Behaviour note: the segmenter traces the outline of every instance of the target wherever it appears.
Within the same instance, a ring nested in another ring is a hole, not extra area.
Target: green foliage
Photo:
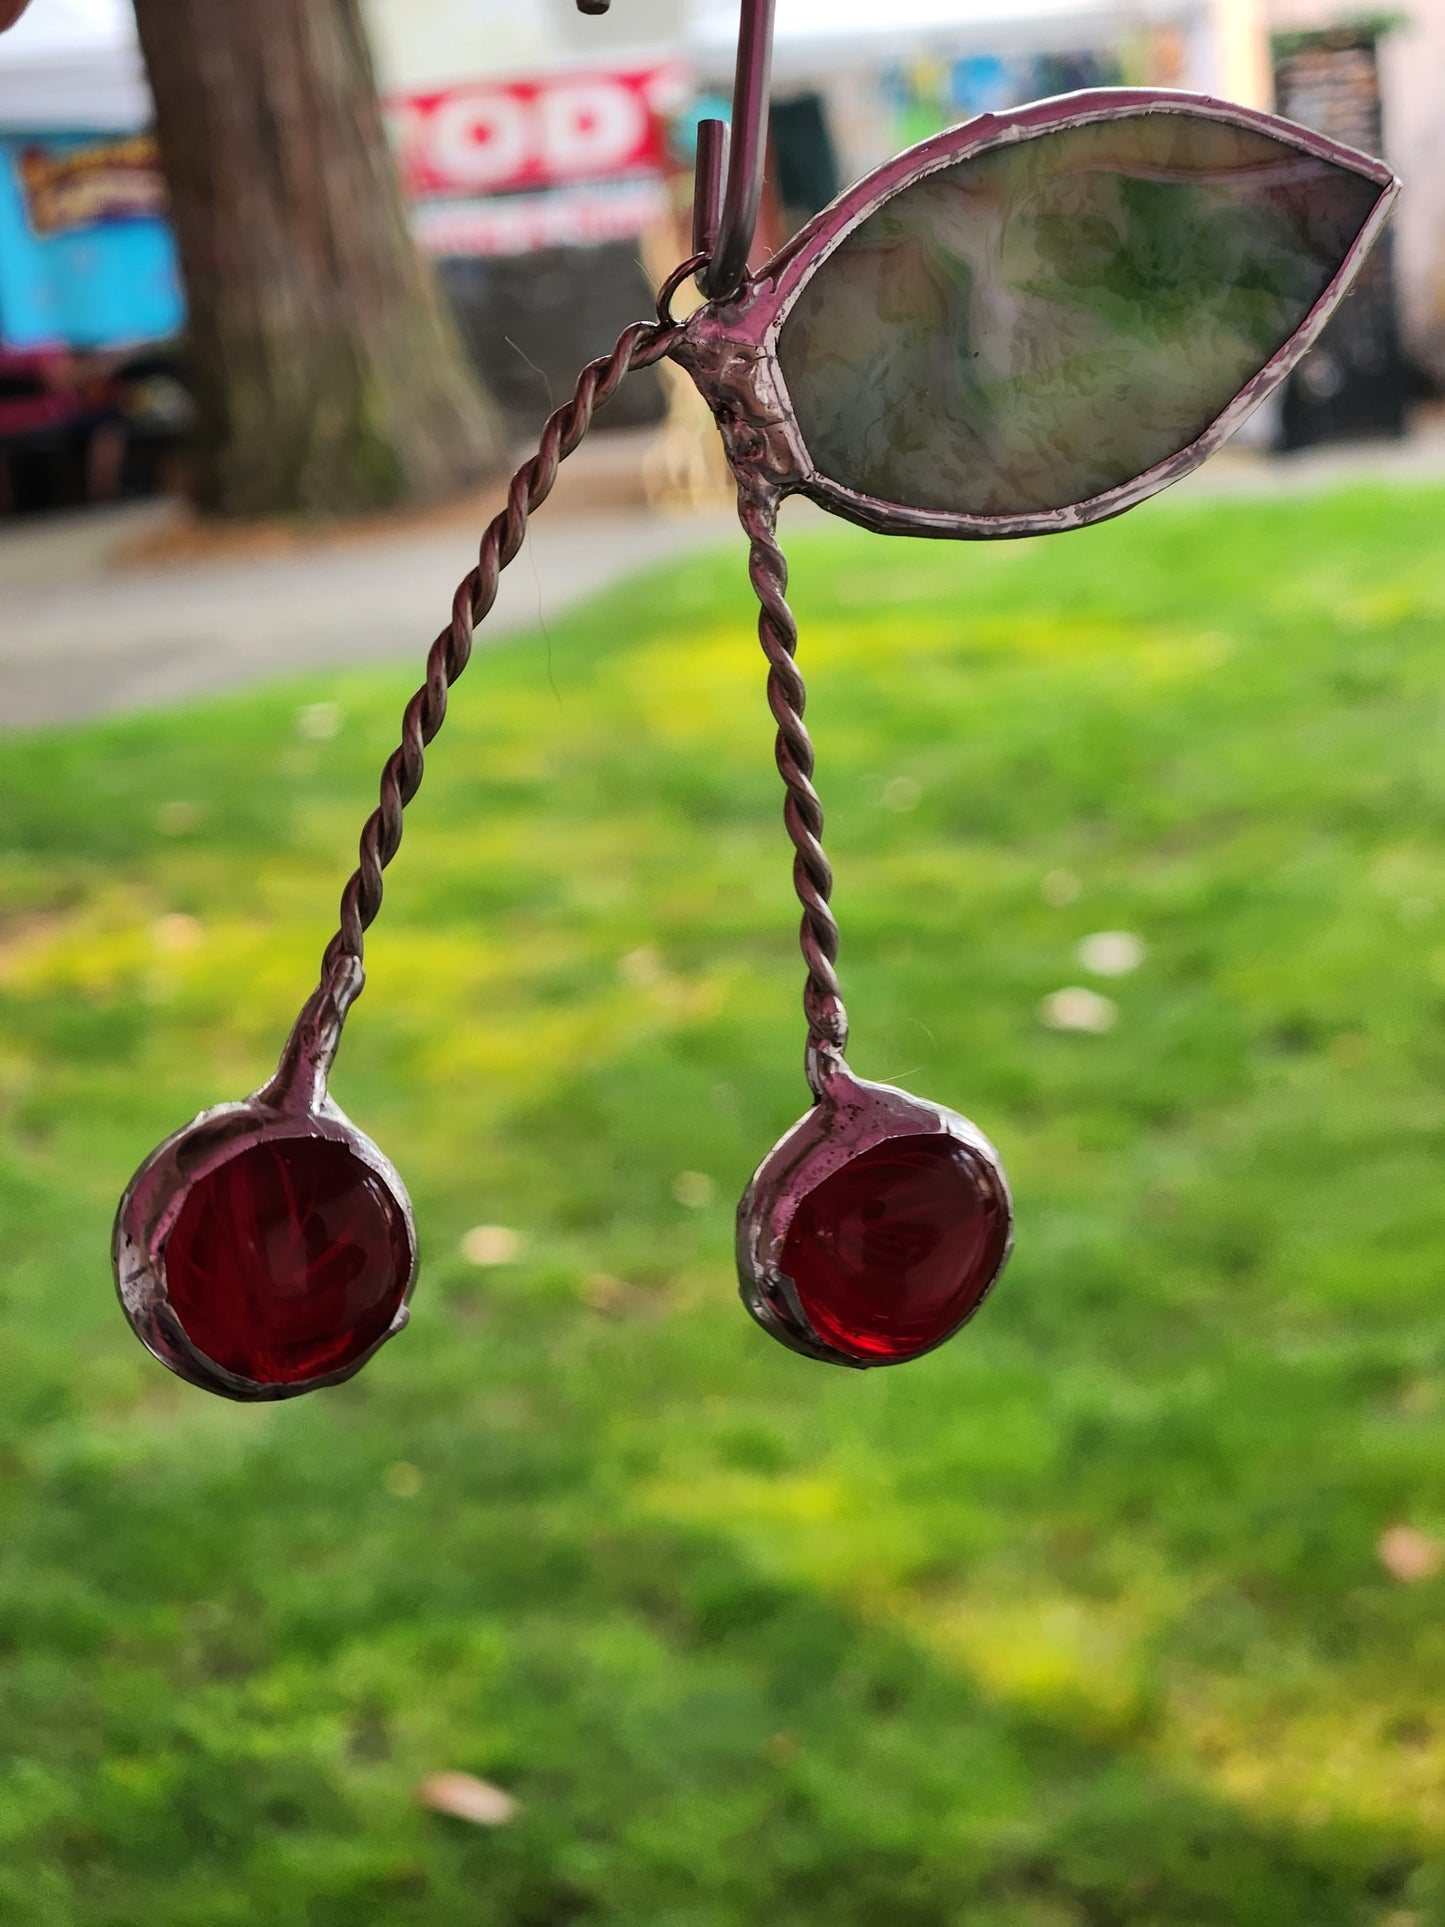
[[[115,1195],[155,1138],[205,1104],[259,1083],[314,972],[353,837],[410,681],[398,669],[5,744],[0,774],[0,1918],[10,1927],[564,1927],[1428,1927],[1445,1920],[1442,1579],[1400,1585],[1376,1558],[1383,1528],[1445,1533],[1445,1028],[1445,495],[1408,493],[1159,508],[1066,541],[962,549],[807,530],[795,569],[860,1068],[968,1110],[1000,1144],[1018,1193],[1020,1247],[989,1309],[957,1345],[898,1373],[832,1373],[771,1347],[733,1301],[729,1213],[751,1166],[804,1105],[795,926],[747,589],[732,551],[631,585],[535,638],[478,655],[412,812],[336,1091],[409,1177],[426,1256],[413,1327],[352,1386],[291,1407],[231,1409],[173,1382],[133,1344],[111,1302],[105,1246]],[[1149,946],[1103,1036],[1041,1027],[1039,1000],[1084,976],[1076,944],[1116,928]],[[514,1826],[483,1832],[418,1808],[415,1781],[442,1768],[478,1772],[523,1802]],[[519,1263],[481,1271],[460,1250],[476,1224],[524,1233]],[[712,1204],[677,1201],[681,1172],[713,1179]]]

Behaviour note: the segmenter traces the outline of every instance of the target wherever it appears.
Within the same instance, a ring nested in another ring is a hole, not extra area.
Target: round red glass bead
[[[1008,1249],[1010,1218],[1007,1196],[995,1173],[966,1145],[946,1134],[926,1134],[886,1140],[863,1152],[819,1184],[798,1203],[784,1242],[779,1267],[793,1283],[803,1310],[818,1337],[837,1350],[868,1364],[911,1359],[946,1338],[973,1310],[998,1274]]]
[[[290,1137],[255,1143],[194,1182],[165,1245],[166,1295],[191,1345],[227,1371],[260,1384],[296,1384],[335,1373],[356,1362],[386,1334],[404,1300],[414,1265],[411,1240],[402,1208],[380,1177],[343,1142],[321,1137]]]

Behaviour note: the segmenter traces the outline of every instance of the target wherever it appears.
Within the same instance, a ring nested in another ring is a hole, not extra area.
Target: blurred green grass
[[[399,668],[3,743],[0,755],[0,1913],[7,1926],[747,1927],[1137,1927],[1445,1922],[1445,1579],[1400,1585],[1376,1557],[1385,1527],[1445,1533],[1445,651],[1445,491],[1168,505],[1061,542],[954,548],[806,529],[793,546],[858,1068],[964,1109],[1000,1144],[1018,1196],[1020,1244],[1003,1287],[962,1341],[899,1373],[832,1373],[773,1348],[736,1306],[729,1257],[731,1204],[754,1163],[803,1106],[796,922],[742,557],[727,551],[626,586],[537,637],[478,655],[415,803],[336,1080],[337,1098],[403,1167],[417,1206],[425,1260],[412,1329],[349,1388],[288,1407],[240,1411],[182,1387],[144,1357],[113,1308],[105,1248],[116,1194],[151,1143],[201,1106],[259,1083],[315,970],[351,847],[412,676]],[[1107,1036],[1044,1029],[1039,1000],[1083,975],[1079,940],[1118,928],[1148,944]],[[447,1767],[483,1774],[522,1800],[514,1826],[484,1833],[415,1806],[416,1779]],[[523,1233],[521,1262],[482,1271],[459,1248],[478,1223]],[[681,1172],[712,1179],[712,1203],[678,1202]]]

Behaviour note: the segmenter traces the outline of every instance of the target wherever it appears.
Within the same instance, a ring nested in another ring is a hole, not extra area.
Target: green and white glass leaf
[[[902,508],[984,518],[1027,517],[1104,497],[1195,444],[1305,327],[1389,188],[1380,179],[1251,127],[1175,108],[1065,125],[995,145],[910,180],[835,245],[803,280],[782,324],[776,352],[798,427],[817,475],[850,492]]]

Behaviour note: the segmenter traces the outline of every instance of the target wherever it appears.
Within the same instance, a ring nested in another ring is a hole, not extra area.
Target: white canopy
[[[775,72],[786,83],[859,60],[878,61],[929,53],[1011,55],[1072,52],[1107,45],[1128,32],[1165,22],[1187,20],[1198,10],[1199,0],[778,0],[775,39]],[[691,44],[702,71],[712,78],[731,65],[738,31],[739,0],[692,0]]]
[[[13,29],[0,37],[0,131],[135,131],[150,123],[151,105],[130,0],[37,0]]]
[[[450,82],[543,68],[556,61],[563,50],[550,11],[534,3],[519,4],[517,0],[366,0],[364,11],[379,81],[383,92],[444,87]],[[627,0],[618,0],[619,11]]]
[[[784,82],[854,59],[933,50],[986,52],[1063,51],[1101,44],[1119,33],[1195,13],[1200,0],[778,0],[777,71]],[[130,0],[34,0],[29,12],[0,41],[0,130],[134,130],[149,124],[151,105]],[[455,72],[458,79],[546,63],[560,49],[549,7],[533,0],[371,0],[368,7],[383,84],[394,87]],[[646,19],[655,39],[660,19],[676,9],[679,51],[692,51],[704,73],[717,80],[731,70],[740,0],[654,0]],[[619,18],[612,35],[598,35],[597,47],[615,57]],[[617,0],[616,15],[624,15],[628,0]]]

